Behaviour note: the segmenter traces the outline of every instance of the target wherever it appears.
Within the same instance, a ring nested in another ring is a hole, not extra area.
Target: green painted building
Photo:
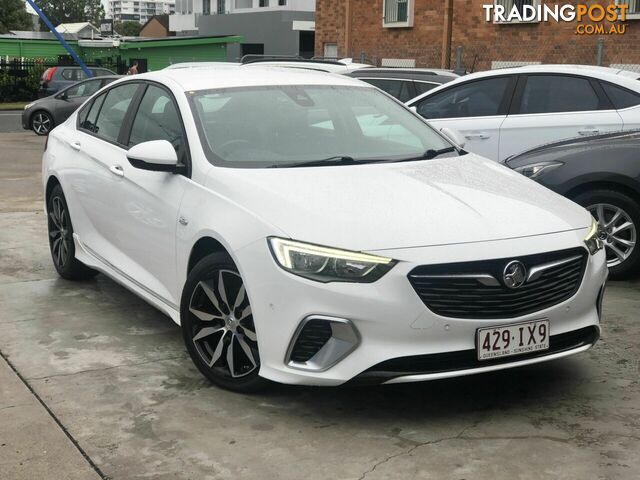
[[[149,71],[158,70],[175,63],[201,61],[226,61],[228,44],[241,43],[242,36],[208,36],[206,37],[170,37],[158,39],[131,38],[121,39],[91,39],[67,40],[70,46],[86,62],[111,66],[118,65],[122,67],[130,65],[133,60],[137,60],[142,68]],[[57,40],[26,38],[14,38],[3,34],[0,38],[0,60],[22,59],[37,60],[45,62],[56,62],[60,56],[66,56],[67,52]]]

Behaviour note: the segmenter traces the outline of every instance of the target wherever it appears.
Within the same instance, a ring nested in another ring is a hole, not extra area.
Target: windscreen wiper
[[[390,163],[396,163],[413,161],[424,160],[430,160],[444,154],[449,153],[457,152],[461,155],[468,153],[465,151],[452,146],[439,149],[430,149],[426,151],[423,155],[417,157],[413,157],[405,159],[397,160],[390,161]]]
[[[335,156],[324,159],[301,162],[277,164],[270,167],[271,168],[292,168],[303,167],[326,166],[355,165],[357,164],[376,163],[383,162],[386,160],[368,159],[356,159],[350,156]]]

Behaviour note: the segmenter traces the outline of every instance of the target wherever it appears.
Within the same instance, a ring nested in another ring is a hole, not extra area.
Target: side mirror
[[[415,106],[411,106],[409,107],[408,107],[411,111],[417,114],[418,112],[417,107]]]
[[[176,173],[179,168],[177,155],[175,150],[171,143],[166,140],[156,140],[141,143],[130,148],[127,154],[127,158],[132,166],[143,170]]]
[[[464,148],[466,141],[463,135],[458,131],[452,128],[444,127],[439,131],[443,134],[450,140],[460,148]]]
[[[67,91],[63,92],[58,95],[58,99],[65,100],[69,99],[68,98]]]

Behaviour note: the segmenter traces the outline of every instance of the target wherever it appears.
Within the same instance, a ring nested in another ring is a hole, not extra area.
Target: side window
[[[94,99],[93,103],[90,103],[86,106],[82,110],[79,115],[79,122],[80,128],[92,132],[96,133],[96,119],[106,95],[107,94],[102,94]]]
[[[78,98],[83,97],[87,97],[92,95],[100,89],[101,85],[101,81],[97,80],[92,81],[88,81],[72,87],[66,90],[66,95],[68,99]]]
[[[632,107],[640,104],[640,96],[636,93],[621,87],[619,87],[609,83],[601,81],[601,84],[606,94],[609,98],[616,109],[622,109]]]
[[[111,142],[116,142],[118,138],[126,113],[135,93],[139,86],[137,83],[128,83],[111,89],[107,93],[95,124],[95,128],[94,132],[100,137]]]
[[[403,102],[407,101],[414,97],[410,87],[410,82],[401,80],[381,79],[364,79],[362,80],[382,90]]]
[[[140,104],[133,123],[129,140],[130,147],[146,141],[159,140],[167,140],[175,147],[179,160],[184,163],[186,159],[186,144],[183,133],[181,120],[174,102],[169,93],[157,86],[150,85],[147,89]]]
[[[429,119],[446,118],[489,116],[499,115],[500,106],[506,90],[509,85],[509,77],[497,77],[467,83],[455,86],[426,98],[417,104],[417,112],[424,117]]]
[[[76,78],[75,73],[73,69],[64,69],[61,73],[62,78],[63,78],[66,80],[72,80],[70,81],[76,80]]]
[[[558,75],[529,75],[523,91],[519,114],[570,112],[598,110],[599,106],[599,99],[589,80],[583,78]]]
[[[434,88],[440,85],[438,85],[438,84],[426,82],[418,81],[414,81],[414,85],[416,90],[416,96],[421,95]]]

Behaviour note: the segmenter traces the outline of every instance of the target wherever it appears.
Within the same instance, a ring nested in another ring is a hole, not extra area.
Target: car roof
[[[459,84],[490,77],[508,75],[514,75],[532,73],[567,74],[582,75],[611,82],[635,91],[640,92],[640,74],[616,68],[582,65],[568,65],[548,64],[546,65],[532,65],[492,70],[474,73],[458,78],[446,84],[435,88],[407,102],[408,106],[424,98],[432,95],[444,89]]]
[[[189,68],[213,68],[231,66],[237,66],[240,64],[236,62],[182,62],[180,63],[173,64],[164,68],[164,70],[182,69]]]
[[[224,68],[173,69],[136,75],[135,79],[148,79],[162,82],[166,80],[172,81],[185,91],[193,91],[224,88],[241,87],[289,85],[317,85],[350,86],[373,88],[369,85],[352,78],[340,75],[335,75],[304,69],[297,69],[255,66],[247,69],[243,66],[228,66]]]
[[[396,74],[401,75],[408,74],[430,76],[438,75],[454,77],[458,77],[460,76],[451,70],[422,68],[396,68],[373,67],[365,69],[360,69],[353,72],[352,75],[360,75],[376,73],[385,74]]]

